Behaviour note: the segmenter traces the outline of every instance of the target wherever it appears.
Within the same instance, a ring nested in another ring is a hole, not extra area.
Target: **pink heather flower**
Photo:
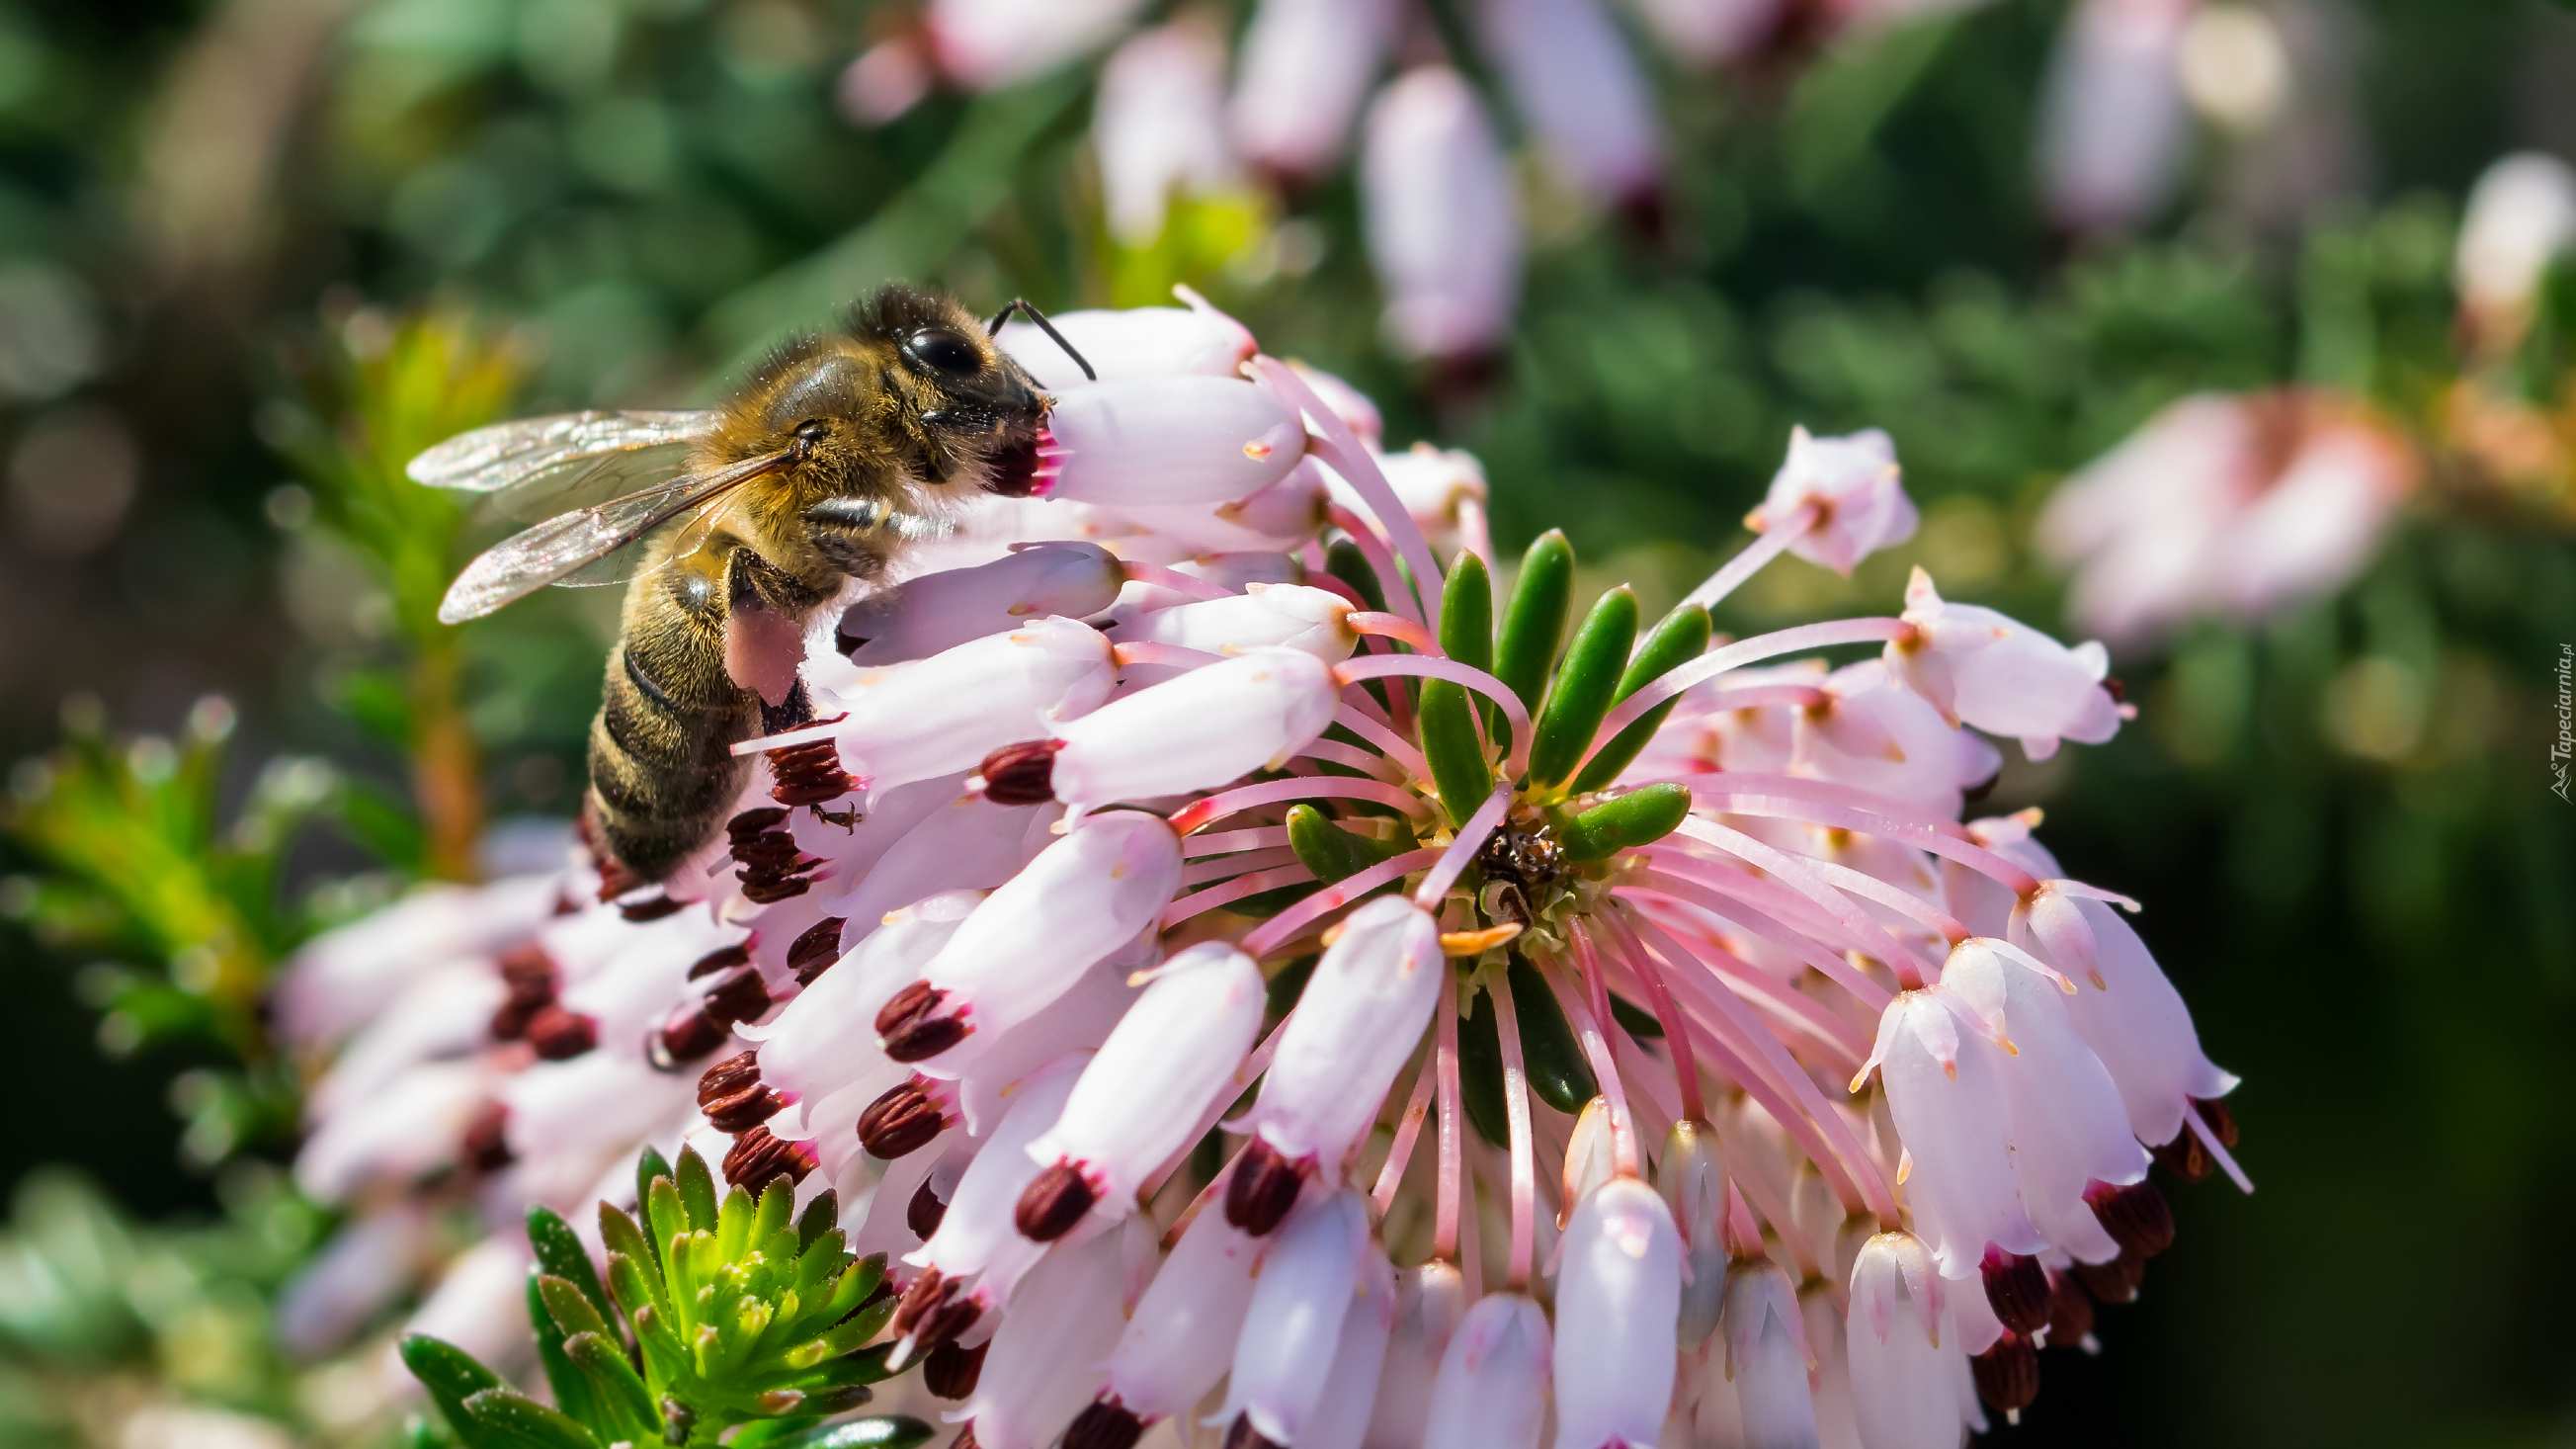
[[[993,89],[1039,75],[1080,57],[1112,39],[1142,7],[1138,0],[1064,0],[1060,3],[1034,3],[1030,0],[932,0],[925,16],[942,70],[970,90]]]
[[[1365,402],[1263,356],[1239,379],[1238,328],[1200,308],[1085,318],[1086,344],[1136,370],[1064,391],[1102,497],[974,500],[896,585],[794,643],[815,720],[739,747],[758,762],[731,814],[668,880],[602,882],[586,863],[397,907],[311,947],[283,988],[318,1086],[297,1177],[315,1196],[355,1205],[351,1241],[422,1256],[361,1273],[337,1249],[295,1300],[298,1343],[325,1345],[440,1268],[418,1223],[481,1220],[486,1236],[423,1309],[425,1325],[524,1363],[525,1210],[631,1201],[640,1152],[699,1153],[731,1183],[830,1202],[855,1249],[898,1261],[894,1365],[957,1345],[988,1357],[960,1421],[983,1447],[1123,1449],[1227,1387],[1217,1426],[1304,1449],[1537,1449],[1551,1396],[1565,1449],[1661,1442],[1931,1446],[2030,1402],[2035,1342],[2069,1292],[2125,1300],[2174,1224],[2141,1162],[2234,1165],[2224,1093],[2178,994],[2105,891],[2064,878],[2023,817],[1961,822],[1961,800],[2000,760],[1979,729],[2044,748],[2117,728],[2099,659],[1915,585],[1904,617],[1832,620],[1725,643],[1619,702],[1588,748],[1673,705],[1613,783],[1580,795],[1533,779],[1520,701],[1501,700],[1483,735],[1490,799],[1436,800],[1427,753],[1477,748],[1424,730],[1422,679],[1497,687],[1439,650],[1436,533],[1480,529],[1472,459],[1379,453]],[[1911,512],[1887,468],[1809,469],[1838,446],[1807,439],[1776,525],[1707,586],[1717,598],[1792,546],[1877,548]],[[1571,1123],[1528,1094],[1534,988],[1554,1000],[1599,1086]],[[1308,571],[1335,531],[1359,538],[1389,605],[1365,610]],[[1237,473],[1245,418],[1287,429],[1270,482]],[[1660,821],[1661,837],[1585,838],[1579,820]],[[1816,651],[1869,644],[1886,656],[1830,670]]]
[[[2191,120],[2176,60],[2196,0],[2081,0],[2062,27],[2044,88],[2038,134],[2040,182],[2050,211],[2062,225],[2081,231],[2123,230],[2150,221],[2172,193],[2190,140]]]
[[[852,664],[869,667],[921,659],[972,640],[1007,632],[1034,618],[1053,616],[1082,619],[1110,607],[1125,579],[1117,558],[1096,544],[1069,541],[1020,547],[991,563],[918,576],[863,599],[844,612],[837,633],[859,642],[848,652]]]
[[[2482,346],[2491,353],[2509,352],[2526,331],[2546,271],[2576,245],[2576,170],[2557,157],[2541,152],[2520,152],[2498,159],[2483,173],[2469,194],[2453,260],[2454,285],[2463,311]]]
[[[1099,162],[1111,234],[1129,246],[1148,246],[1161,234],[1171,192],[1212,192],[1236,179],[1223,125],[1226,59],[1220,38],[1206,26],[1186,20],[1130,37],[1104,65],[1094,110],[1093,141]]]
[[[1846,575],[1862,556],[1911,539],[1920,520],[1904,490],[1892,440],[1883,430],[1872,429],[1844,437],[1818,439],[1798,426],[1793,430],[1786,459],[1775,476],[1763,504],[1747,517],[1747,526],[1762,533],[1785,529],[1799,535],[1786,545],[1791,553]]]
[[[862,126],[880,126],[899,118],[929,94],[935,78],[935,62],[918,34],[902,34],[877,43],[851,62],[841,73],[835,87],[835,98],[844,117]]]
[[[1596,0],[1481,0],[1477,13],[1483,39],[1520,115],[1530,128],[1552,170],[1567,188],[1599,205],[1648,201],[1659,188],[1663,163],[1660,130],[1649,85],[1615,23]]]
[[[1461,1321],[1439,1363],[1423,1445],[1435,1449],[1537,1449],[1545,1409],[1544,1388],[1553,1377],[1552,1334],[1547,1317],[1537,1303],[1518,1293],[1499,1293],[1477,1300]]]
[[[1238,321],[1193,298],[1191,306],[1071,311],[1049,317],[1058,332],[1090,363],[1098,379],[1087,378],[1061,345],[1032,323],[1017,320],[1006,323],[997,335],[1000,343],[1047,391],[1061,395],[1104,382],[1124,382],[1183,377],[1235,378],[1256,350],[1253,337]]]
[[[1049,497],[1108,506],[1195,503],[1217,505],[1248,497],[1284,477],[1303,457],[1303,432],[1296,415],[1266,388],[1247,381],[1203,376],[1175,376],[1102,383],[1065,392],[1049,415],[1049,428],[1068,454]]]
[[[2417,465],[2403,441],[2356,402],[2321,393],[2286,392],[2240,396],[2196,395],[2171,405],[2111,452],[2069,479],[2051,499],[2037,527],[2042,552],[2076,571],[2068,611],[2077,624],[2124,644],[2144,643],[2199,614],[2224,614],[2251,622],[2343,587],[2368,563],[2392,514],[2414,485]]]
[[[1928,574],[1917,567],[1908,586],[1905,619],[1915,633],[1889,642],[1885,651],[1886,668],[1948,716],[1996,734],[2018,738],[2032,760],[2053,756],[2060,738],[2099,744],[2118,732],[2122,707],[2102,685],[2108,669],[2107,652],[2096,642],[2071,650],[1991,609],[1942,601]]]
[[[1663,1200],[1634,1177],[1615,1178],[1581,1200],[1565,1233],[1557,1291],[1558,1344],[1555,1357],[1556,1449],[1590,1449],[1655,1442],[1672,1396],[1683,1255],[1679,1233]]]
[[[1691,66],[1705,69],[1725,65],[1748,57],[1772,35],[1788,0],[1638,0],[1638,14],[1655,37]]]
[[[1515,310],[1522,262],[1521,223],[1508,162],[1473,91],[1456,73],[1441,66],[1410,71],[1387,87],[1369,114],[1360,180],[1367,244],[1387,301],[1383,325],[1390,344],[1402,356],[1470,358],[1498,347]]]
[[[1260,0],[1244,40],[1230,116],[1233,139],[1244,156],[1272,172],[1298,179],[1317,178],[1333,168],[1347,143],[1352,124],[1394,41],[1399,10],[1388,0]]]
[[[1868,1449],[1955,1449],[1959,1441],[1958,1374],[1966,1356],[1952,1333],[1946,1342],[1942,1331],[1944,1287],[1921,1240],[1906,1232],[1876,1234],[1863,1246],[1852,1271],[1846,1345],[1854,1415],[1861,1444]]]

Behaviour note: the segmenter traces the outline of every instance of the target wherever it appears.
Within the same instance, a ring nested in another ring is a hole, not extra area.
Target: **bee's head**
[[[985,326],[955,302],[900,286],[889,286],[865,303],[853,320],[852,332],[892,354],[886,377],[911,431],[925,443],[931,481],[1014,495],[1027,494],[1038,459],[1038,435],[1051,401],[1022,367],[998,346]]]

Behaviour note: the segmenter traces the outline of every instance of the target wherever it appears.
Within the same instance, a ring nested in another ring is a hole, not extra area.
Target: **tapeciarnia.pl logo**
[[[2576,751],[2576,645],[2562,643],[2560,655],[2555,667],[2557,682],[2556,706],[2557,732],[2550,754],[2553,783],[2550,790],[2564,801],[2570,800],[2570,758]]]

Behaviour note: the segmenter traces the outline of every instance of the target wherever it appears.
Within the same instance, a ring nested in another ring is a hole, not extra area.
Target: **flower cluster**
[[[1715,640],[1707,607],[1783,551],[1843,569],[1914,527],[1885,437],[1796,438],[1744,552],[1659,623],[1616,587],[1575,616],[1573,549],[1545,534],[1497,589],[1470,459],[1379,451],[1375,413],[1339,383],[1257,354],[1239,326],[1200,307],[1058,319],[1103,380],[1055,380],[1060,471],[1042,498],[989,501],[907,578],[818,630],[800,671],[813,722],[739,747],[762,762],[727,828],[665,882],[602,881],[594,868],[414,899],[308,949],[280,1015],[313,1048],[341,1041],[299,1170],[312,1191],[362,1204],[357,1236],[437,1190],[473,1192],[499,1225],[525,1206],[633,1202],[639,1156],[701,1154],[780,1223],[830,1193],[851,1253],[888,1257],[882,1369],[915,1365],[979,1449],[1123,1449],[1161,1421],[1214,1425],[1239,1445],[1519,1447],[1702,1442],[1942,1445],[2033,1400],[2041,1344],[2090,1344],[2094,1301],[2125,1302],[2174,1230],[2150,1154],[2189,1179],[2232,1164],[2227,1075],[2203,1057],[2184,1005],[2109,893],[2065,879],[2023,816],[1961,821],[2013,738],[2031,755],[2112,736],[2126,716],[2097,644],[2075,649],[1915,578],[1902,613]],[[461,1341],[476,1295],[514,1300],[527,1247],[498,1230],[419,1315]]]

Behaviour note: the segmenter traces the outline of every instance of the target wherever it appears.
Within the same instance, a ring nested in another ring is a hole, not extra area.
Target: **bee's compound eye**
[[[961,378],[972,377],[983,369],[983,355],[973,344],[958,334],[945,328],[923,328],[909,335],[903,343],[904,351],[916,362],[952,376]]]

